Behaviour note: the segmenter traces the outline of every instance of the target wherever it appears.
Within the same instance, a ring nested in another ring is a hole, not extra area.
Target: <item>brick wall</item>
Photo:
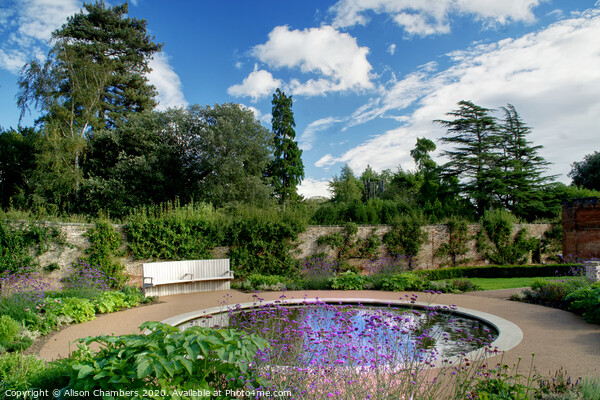
[[[583,257],[587,258],[600,256],[600,198],[593,197],[589,198],[575,199],[571,201],[563,203],[562,210],[563,244],[563,256],[568,257]]]

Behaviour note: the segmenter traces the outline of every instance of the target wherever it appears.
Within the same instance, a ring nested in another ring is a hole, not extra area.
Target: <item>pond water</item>
[[[341,304],[330,304],[320,302],[298,305],[268,304],[248,309],[234,309],[190,322],[180,328],[193,325],[232,327],[259,335],[269,341],[271,349],[260,355],[262,361],[278,365],[310,366],[337,365],[353,366],[380,365],[404,365],[413,362],[433,363],[437,360],[468,353],[484,347],[495,339],[498,334],[492,327],[481,321],[453,314],[451,310],[438,308],[426,309]]]

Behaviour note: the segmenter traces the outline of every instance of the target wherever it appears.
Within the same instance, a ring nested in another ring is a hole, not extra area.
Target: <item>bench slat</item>
[[[154,295],[161,295],[185,293],[190,293],[199,291],[222,290],[228,290],[230,287],[230,282],[233,278],[233,273],[230,269],[230,264],[229,259],[215,259],[213,260],[197,260],[175,261],[148,263],[143,264],[143,278],[147,296]],[[146,282],[149,279],[150,283]]]

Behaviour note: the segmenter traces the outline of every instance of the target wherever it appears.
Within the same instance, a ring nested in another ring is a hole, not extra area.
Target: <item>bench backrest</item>
[[[230,259],[212,259],[210,260],[194,260],[148,263],[143,263],[143,273],[144,277],[152,277],[155,284],[161,282],[181,280],[190,280],[202,278],[215,278],[227,276],[230,272]]]

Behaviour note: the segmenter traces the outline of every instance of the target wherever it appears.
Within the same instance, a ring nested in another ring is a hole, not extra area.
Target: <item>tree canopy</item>
[[[582,161],[574,162],[571,167],[571,170],[568,175],[572,180],[572,184],[587,189],[600,191],[600,152],[596,151],[594,153],[586,155]]]

